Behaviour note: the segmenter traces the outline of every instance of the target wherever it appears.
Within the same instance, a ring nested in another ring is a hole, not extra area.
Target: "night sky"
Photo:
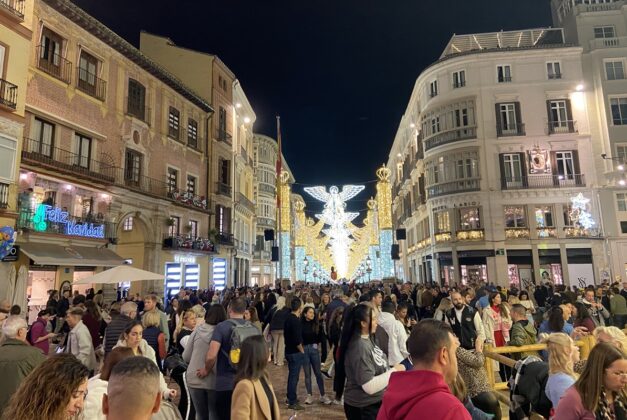
[[[376,168],[386,161],[397,128],[416,80],[422,69],[438,58],[453,33],[461,34],[551,26],[550,0],[177,0],[74,0],[77,4],[134,45],[138,46],[140,29],[171,38],[177,45],[218,55],[238,77],[257,115],[255,131],[276,137],[275,115],[281,115],[284,154],[298,182],[307,185],[358,183],[373,180]],[[365,207],[366,193],[361,193],[350,208],[360,210]]]

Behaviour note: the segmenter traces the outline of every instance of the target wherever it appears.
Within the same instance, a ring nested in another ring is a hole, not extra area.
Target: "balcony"
[[[227,129],[217,129],[215,133],[215,137],[218,141],[226,143],[230,145],[232,144],[232,136],[225,130]]]
[[[93,74],[88,72],[84,69],[78,68],[77,71],[77,88],[83,92],[101,101],[104,101],[106,97],[106,81],[98,77]]]
[[[237,198],[237,203],[241,205],[250,211],[254,213],[255,211],[255,207],[254,203],[250,200],[243,194],[239,191]]]
[[[561,121],[548,121],[547,129],[549,135],[556,134],[575,133],[577,132],[576,121],[572,120],[563,120]]]
[[[547,175],[534,175],[515,177],[504,177],[501,179],[502,189],[505,190],[527,189],[544,188],[559,188],[582,187],[586,186],[584,174],[561,175],[555,174],[553,175],[549,174]]]
[[[275,226],[275,220],[270,218],[261,217],[257,217],[257,226],[261,226],[270,228],[274,228]]]
[[[59,55],[52,52],[40,45],[37,48],[37,68],[46,73],[64,82],[69,84],[71,80],[72,63]]]
[[[476,241],[484,239],[484,229],[474,229],[470,230],[460,230],[456,232],[456,237],[458,241]]]
[[[16,110],[17,104],[17,99],[18,87],[15,85],[3,79],[0,79],[0,105],[8,108],[12,110]]]
[[[562,79],[562,74],[560,73],[552,73],[548,74],[548,80],[553,80]]]
[[[25,0],[0,0],[0,9],[5,10],[13,16],[22,21],[24,20]]]
[[[232,195],[232,187],[226,183],[218,182],[216,184],[216,193],[227,197],[231,197]]]
[[[60,172],[72,178],[83,178],[100,183],[111,184],[115,183],[116,168],[110,164],[85,156],[74,153],[34,139],[24,138],[22,154],[22,163]]]
[[[505,231],[505,238],[508,239],[529,239],[530,235],[530,232],[528,228],[520,227],[514,227],[510,228],[506,228]]]
[[[501,76],[499,77],[498,78],[498,83],[508,83],[512,81],[512,77],[510,76]]]
[[[216,242],[221,245],[230,246],[234,246],[234,239],[233,234],[225,233],[221,233],[217,235],[216,236]]]
[[[504,126],[500,124],[497,124],[497,137],[518,136],[525,136],[525,127],[524,123],[513,123]]]
[[[207,210],[209,208],[207,200],[204,196],[200,196],[196,195],[192,192],[188,191],[176,190],[168,189],[167,198],[177,203],[185,205],[191,207],[198,208],[203,210]]]
[[[427,187],[427,192],[428,198],[432,198],[447,195],[480,190],[480,179],[469,179],[465,180],[459,180],[435,185]]]
[[[173,236],[166,234],[163,239],[162,244],[163,249],[196,251],[200,253],[213,254],[217,252],[216,245],[208,239],[204,238],[178,235]]]
[[[125,97],[125,104],[126,107],[125,111],[126,115],[133,117],[149,125],[150,125],[151,113],[151,109],[143,104],[141,103],[135,103],[135,101],[130,101],[128,97]]]
[[[537,229],[536,227],[537,237],[542,239],[547,238],[556,238],[557,236],[557,230],[553,227],[538,227]]]
[[[452,238],[451,232],[440,232],[435,234],[435,239],[436,243],[444,243],[449,242],[453,239]]]
[[[267,193],[273,196],[276,195],[276,187],[268,184],[262,183],[260,183],[258,187],[259,188],[259,192]]]
[[[74,216],[65,211],[45,205],[39,205],[35,211],[30,210],[20,210],[17,221],[17,229],[27,230],[50,234],[58,234],[70,236],[83,237],[114,240],[116,236],[116,224],[111,222],[105,222],[103,213],[98,213],[97,217],[90,214],[85,217],[80,217]]]
[[[8,208],[9,192],[9,185],[4,183],[0,183],[0,209],[4,209]]]
[[[597,38],[590,40],[590,48],[593,49],[618,48],[627,46],[627,37],[614,37],[610,38]]]
[[[454,142],[476,138],[476,127],[459,127],[451,130],[440,132],[429,137],[424,140],[425,151],[429,150],[436,147]]]

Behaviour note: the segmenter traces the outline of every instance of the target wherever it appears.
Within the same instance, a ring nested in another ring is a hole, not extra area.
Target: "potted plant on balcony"
[[[170,227],[174,226],[175,222],[174,218],[168,217],[165,222],[167,227]]]
[[[215,245],[218,233],[219,232],[215,229],[213,228],[209,230],[208,235],[210,241]]]

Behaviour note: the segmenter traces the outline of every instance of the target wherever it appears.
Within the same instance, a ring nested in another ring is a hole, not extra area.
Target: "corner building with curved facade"
[[[562,29],[545,28],[529,30],[453,36],[440,58],[420,74],[397,132],[387,165],[392,171],[394,225],[407,230],[407,239],[399,241],[402,258],[396,263],[399,277],[415,282],[465,283],[482,280],[504,285],[546,280],[559,284],[573,285],[609,276],[606,247],[599,221],[599,194],[593,159],[593,148],[586,96],[582,66],[582,47],[566,43]],[[580,194],[596,225],[584,230],[577,225],[578,209],[572,200]]]

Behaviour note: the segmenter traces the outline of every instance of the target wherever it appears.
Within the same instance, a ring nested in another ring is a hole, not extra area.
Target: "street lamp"
[[[372,262],[370,256],[368,256],[366,260],[366,271],[368,274],[368,282],[372,281],[371,280],[370,275],[372,271]]]
[[[307,269],[309,262],[306,256],[303,260],[303,265],[304,267],[303,272],[305,276],[305,281],[307,284],[307,279],[308,269]]]

